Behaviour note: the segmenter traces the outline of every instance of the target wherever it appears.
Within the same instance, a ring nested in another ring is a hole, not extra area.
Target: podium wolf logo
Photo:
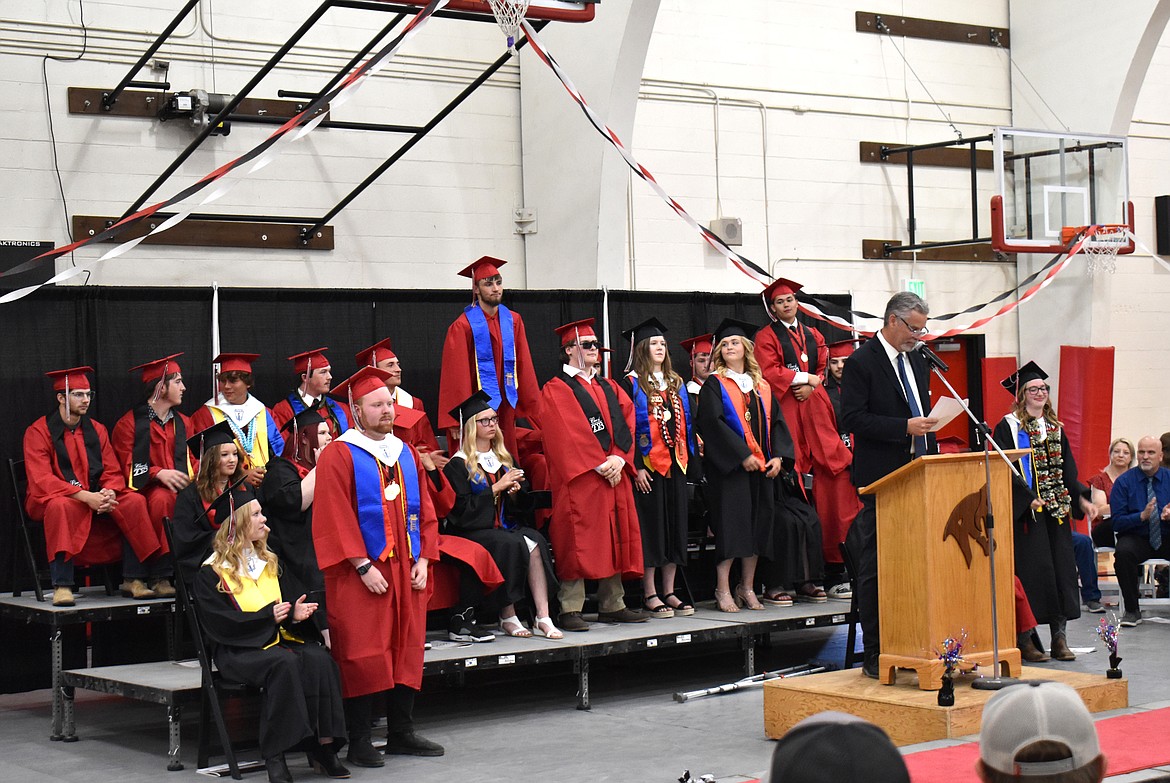
[[[969,570],[972,560],[972,549],[971,542],[973,541],[983,550],[984,554],[990,556],[990,543],[984,528],[987,513],[986,490],[981,489],[966,496],[955,506],[945,526],[943,536],[944,542],[949,536],[954,538],[963,554]]]

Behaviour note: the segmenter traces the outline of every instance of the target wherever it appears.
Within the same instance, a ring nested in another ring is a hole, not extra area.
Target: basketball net
[[[517,37],[529,6],[529,0],[488,0],[498,25],[507,37],[509,51],[513,54],[517,53],[516,45]]]
[[[1111,224],[1087,227],[1085,240],[1079,252],[1086,256],[1087,270],[1091,276],[1100,271],[1112,274],[1116,272],[1116,260],[1120,250],[1128,245],[1130,237],[1128,226]]]

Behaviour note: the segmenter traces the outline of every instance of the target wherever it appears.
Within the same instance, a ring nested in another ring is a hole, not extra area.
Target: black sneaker
[[[1089,613],[1104,613],[1105,609],[1102,604],[1098,601],[1091,600],[1091,601],[1086,602],[1086,608]]]
[[[1142,620],[1140,612],[1126,612],[1121,619],[1120,625],[1124,627],[1135,627],[1143,622]]]
[[[456,642],[464,642],[479,643],[492,642],[496,639],[492,633],[481,628],[474,618],[474,609],[468,609],[461,613],[453,613],[449,623],[449,640]]]
[[[445,752],[444,747],[417,734],[413,731],[393,733],[388,734],[385,749],[386,754],[425,756],[442,756]]]

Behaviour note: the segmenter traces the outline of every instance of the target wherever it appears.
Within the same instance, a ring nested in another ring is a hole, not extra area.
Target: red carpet
[[[1170,743],[1149,740],[1170,736],[1170,707],[1104,719],[1096,723],[1101,748],[1107,759],[1107,775],[1111,776],[1170,764]],[[910,754],[905,759],[913,783],[980,783],[974,767],[979,755],[977,742]]]

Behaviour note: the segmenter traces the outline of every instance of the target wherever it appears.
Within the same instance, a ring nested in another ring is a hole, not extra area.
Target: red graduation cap
[[[252,373],[252,363],[259,358],[260,354],[244,353],[221,353],[212,362],[220,364],[220,373],[233,372],[239,372]]]
[[[330,362],[323,352],[329,348],[324,347],[289,356],[287,360],[294,361],[294,370],[297,374],[308,373],[315,370],[330,366]]]
[[[329,393],[333,396],[351,403],[380,388],[386,389],[386,379],[390,377],[390,373],[385,370],[365,365],[335,388]]]
[[[499,268],[507,263],[506,261],[486,255],[480,258],[459,272],[458,274],[465,277],[471,278],[474,284],[483,279],[495,276],[500,274]]]
[[[762,293],[765,302],[769,304],[778,296],[794,294],[802,289],[802,285],[793,281],[783,278],[778,278],[771,283]]]
[[[857,337],[844,340],[838,341],[832,343],[828,346],[829,358],[846,358],[852,355],[855,351],[865,340]]]
[[[134,367],[128,371],[132,372],[141,371],[143,384],[161,380],[167,375],[181,373],[181,368],[175,360],[184,354],[181,352]]]
[[[87,373],[94,373],[93,367],[82,366],[73,368],[48,372],[47,377],[53,378],[53,387],[54,391],[68,392],[70,390],[89,390],[91,386]]]
[[[711,353],[713,350],[712,340],[714,335],[709,333],[683,340],[680,344],[692,357],[699,353]]]
[[[562,347],[582,338],[589,337],[597,338],[593,328],[595,321],[593,317],[569,323],[559,327],[554,330],[560,338]]]
[[[376,366],[379,362],[393,358],[397,358],[391,347],[391,338],[386,338],[362,350],[355,354],[355,360],[358,366]]]

